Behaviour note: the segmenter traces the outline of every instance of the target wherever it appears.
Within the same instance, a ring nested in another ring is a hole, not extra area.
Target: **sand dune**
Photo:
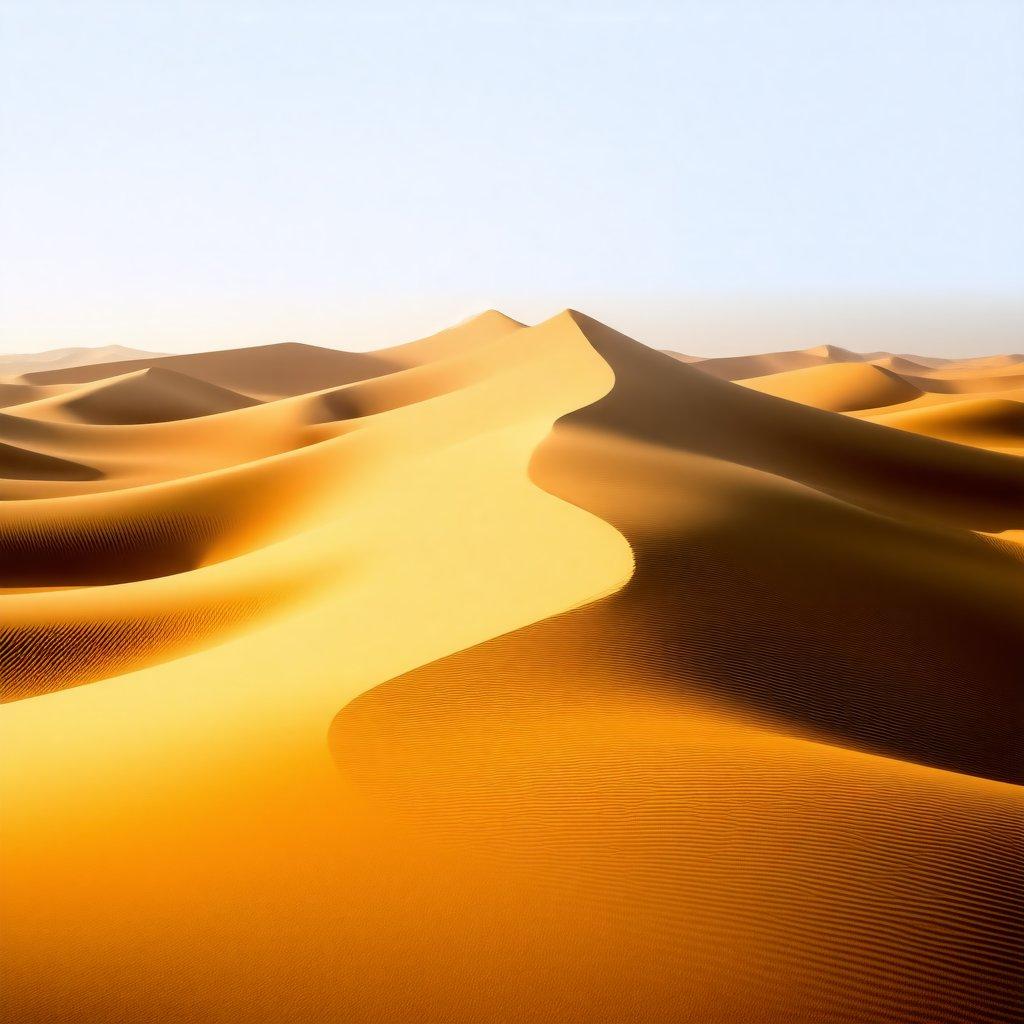
[[[1020,633],[1022,584],[1018,570],[973,537],[881,518],[725,459],[700,457],[674,446],[667,422],[657,443],[623,438],[624,417],[651,407],[620,390],[626,360],[649,358],[594,323],[574,317],[616,371],[617,387],[598,405],[564,418],[533,459],[532,474],[541,485],[612,522],[628,537],[637,559],[633,578],[617,595],[426,666],[362,697],[337,715],[331,744],[339,766],[374,802],[495,870],[511,862],[530,879],[526,900],[548,901],[578,956],[537,996],[538,964],[510,996],[524,1019],[543,1020],[558,997],[595,989],[609,1019],[780,1020],[1007,1019],[1021,934],[1006,916],[1019,798],[961,773],[1019,780],[1019,736],[1001,717],[1021,705],[1017,672],[997,655]],[[528,925],[507,924],[519,946],[537,943]],[[990,700],[978,704],[962,688],[967,675]],[[608,974],[595,979],[581,965],[598,956]],[[919,922],[941,920],[941,937],[926,938]],[[998,592],[1002,610],[976,611]],[[586,938],[596,930],[604,953],[594,953]],[[617,433],[596,425],[615,414]],[[632,434],[651,433],[647,421],[632,424]]]
[[[845,362],[825,364],[742,380],[743,385],[757,391],[818,408],[838,412],[875,408],[903,403],[919,397],[923,392],[908,381],[883,368],[864,363]]]
[[[0,442],[0,476],[22,480],[90,480],[102,475],[93,468],[37,452]]]
[[[957,360],[917,355],[894,354],[886,352],[856,352],[832,345],[822,345],[810,348],[761,354],[710,358],[687,356],[674,352],[665,353],[683,362],[697,364],[705,372],[725,380],[767,379],[775,375],[838,364],[865,363],[900,375],[929,380],[960,382],[966,389],[971,387],[971,381],[976,381],[975,390],[987,390],[991,381],[998,381],[1003,377],[1016,379],[1012,386],[1019,386],[1019,378],[1024,366],[1024,355],[1000,355]]]
[[[0,408],[11,408],[61,394],[69,390],[74,385],[54,385],[48,386],[24,384],[15,382],[7,383],[0,381]]]
[[[940,394],[974,394],[988,392],[1019,390],[1024,389],[1024,372],[1004,372],[993,375],[975,375],[959,374],[953,375],[945,371],[942,375],[934,374],[923,376],[904,375],[904,380],[924,391]]]
[[[950,360],[912,355],[896,355],[885,353],[877,353],[873,359],[867,360],[883,368],[889,369],[898,373],[925,374],[936,368],[947,364]]]
[[[122,489],[173,480],[262,459],[301,447],[316,439],[298,411],[287,402],[243,405],[235,411],[142,424],[96,424],[65,418],[59,420],[22,417],[16,407],[8,414],[0,413],[0,441],[33,448],[57,458],[87,461],[101,472],[96,479],[85,480],[72,477],[58,477],[32,485],[0,477],[0,497],[6,500],[65,496]]]
[[[582,314],[568,310],[532,328],[493,310],[414,342],[361,354],[291,344],[24,370],[0,392],[0,568],[4,839],[3,1017],[12,1021],[457,1021],[930,1024],[1018,1020],[1023,943],[1018,834],[1022,813],[1018,642],[1024,628],[1024,424],[1017,357],[949,361],[829,348],[699,361],[653,350]]]
[[[916,516],[939,525],[988,531],[1015,528],[1024,507],[1024,464],[1008,455],[966,449],[929,438],[894,432],[870,423],[779,400],[715,378],[655,352],[598,323],[577,315],[596,351],[613,367],[618,385],[606,399],[580,413],[581,423],[630,437],[734,462],[797,481],[874,511]]]
[[[993,398],[981,398],[905,411],[895,411],[879,415],[874,421],[887,426],[969,445],[1006,449],[1024,449],[1024,402]]]
[[[254,404],[254,400],[224,388],[160,367],[152,367],[76,388],[72,391],[20,405],[17,416],[58,421],[67,420],[99,424],[141,424],[195,418]]]
[[[119,361],[159,357],[158,353],[147,352],[115,345],[90,348],[81,347],[52,350],[40,353],[16,355],[0,355],[0,378],[16,377],[27,373],[56,370],[82,366],[113,363]]]
[[[493,341],[523,327],[521,323],[496,310],[491,309],[432,335],[406,344],[380,350],[379,357],[393,365],[405,368],[443,360],[455,356],[463,355],[477,346]]]
[[[1006,373],[1019,373],[1024,365],[1024,355],[1000,355],[967,359],[940,359],[918,356],[889,356],[887,362],[892,363],[893,369],[940,378],[944,377],[951,378],[970,376],[996,376]]]
[[[702,371],[723,380],[734,380],[754,378],[777,373],[836,363],[861,361],[861,357],[851,351],[830,345],[824,345],[805,349],[746,356],[726,357],[701,359],[697,364]]]
[[[151,368],[171,371],[257,399],[272,399],[363,379],[391,369],[374,355],[348,353],[291,343],[171,356],[138,358],[109,363],[30,372],[23,375],[24,382],[37,385],[90,383]]]

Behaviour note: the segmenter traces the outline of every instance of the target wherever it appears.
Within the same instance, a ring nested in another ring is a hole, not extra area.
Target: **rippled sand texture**
[[[1022,1015],[1021,741],[1024,609],[1024,357],[953,361],[830,348],[706,361],[653,350],[571,310],[529,329],[494,311],[413,344],[361,355],[290,344],[183,356],[61,354],[53,366],[0,365],[0,507],[4,803],[3,1018],[12,1021],[687,1021],[695,1024],[1019,1021]]]

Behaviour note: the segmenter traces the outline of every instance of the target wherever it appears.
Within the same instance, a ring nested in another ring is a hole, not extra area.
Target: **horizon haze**
[[[792,344],[856,344],[843,313],[871,309],[863,328],[920,336],[913,346],[960,357],[1019,348],[1005,339],[1024,330],[1024,79],[1020,58],[1024,7],[1012,2],[940,3],[677,2],[409,3],[71,3],[6,1],[0,5],[0,123],[6,146],[0,169],[0,352],[114,344],[179,351],[293,340],[361,350],[406,340],[493,305],[535,321],[564,306],[582,308],[660,347],[685,347],[698,334],[708,356],[753,348],[759,308],[769,334]],[[930,326],[951,319],[963,326],[926,345]]]

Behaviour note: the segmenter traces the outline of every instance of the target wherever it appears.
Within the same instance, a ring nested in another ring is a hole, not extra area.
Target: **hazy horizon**
[[[943,302],[840,299],[811,301],[753,298],[730,302],[695,297],[671,311],[654,302],[644,306],[599,298],[570,305],[651,346],[701,357],[746,354],[832,345],[858,352],[883,351],[944,357],[969,357],[1010,353],[1024,348],[1024,301],[947,300]],[[18,348],[16,339],[0,349],[0,359],[68,349],[115,346],[171,354],[294,342],[356,352],[376,350],[427,336],[492,308],[528,324],[537,324],[570,306],[549,301],[471,305],[456,302],[412,304],[397,318],[393,310],[375,319],[372,309],[357,319],[340,314],[334,319],[299,314],[244,337],[199,328],[183,334],[150,329],[97,332],[66,344],[55,334],[52,342]]]
[[[967,357],[1021,346],[1024,324],[1024,86],[1018,42],[1024,32],[1024,6],[993,0],[971,4],[647,3],[466,4],[180,3],[152,5],[7,2],[0,5],[0,49],[5,65],[0,121],[7,144],[0,176],[0,353],[111,343],[179,351],[293,340],[359,350],[409,340],[492,305],[529,321],[573,305],[652,345],[709,355],[828,343],[863,349],[891,347]]]

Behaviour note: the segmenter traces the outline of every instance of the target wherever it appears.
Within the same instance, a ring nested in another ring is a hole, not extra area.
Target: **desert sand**
[[[492,310],[427,338],[365,354],[287,344],[169,356],[123,350],[67,351],[0,362],[0,668],[3,810],[2,1017],[5,1022],[692,1022],[696,1024],[967,1024],[1021,1020],[1024,586],[1024,356],[955,360],[827,347],[714,359],[655,350],[571,309],[532,327]]]

